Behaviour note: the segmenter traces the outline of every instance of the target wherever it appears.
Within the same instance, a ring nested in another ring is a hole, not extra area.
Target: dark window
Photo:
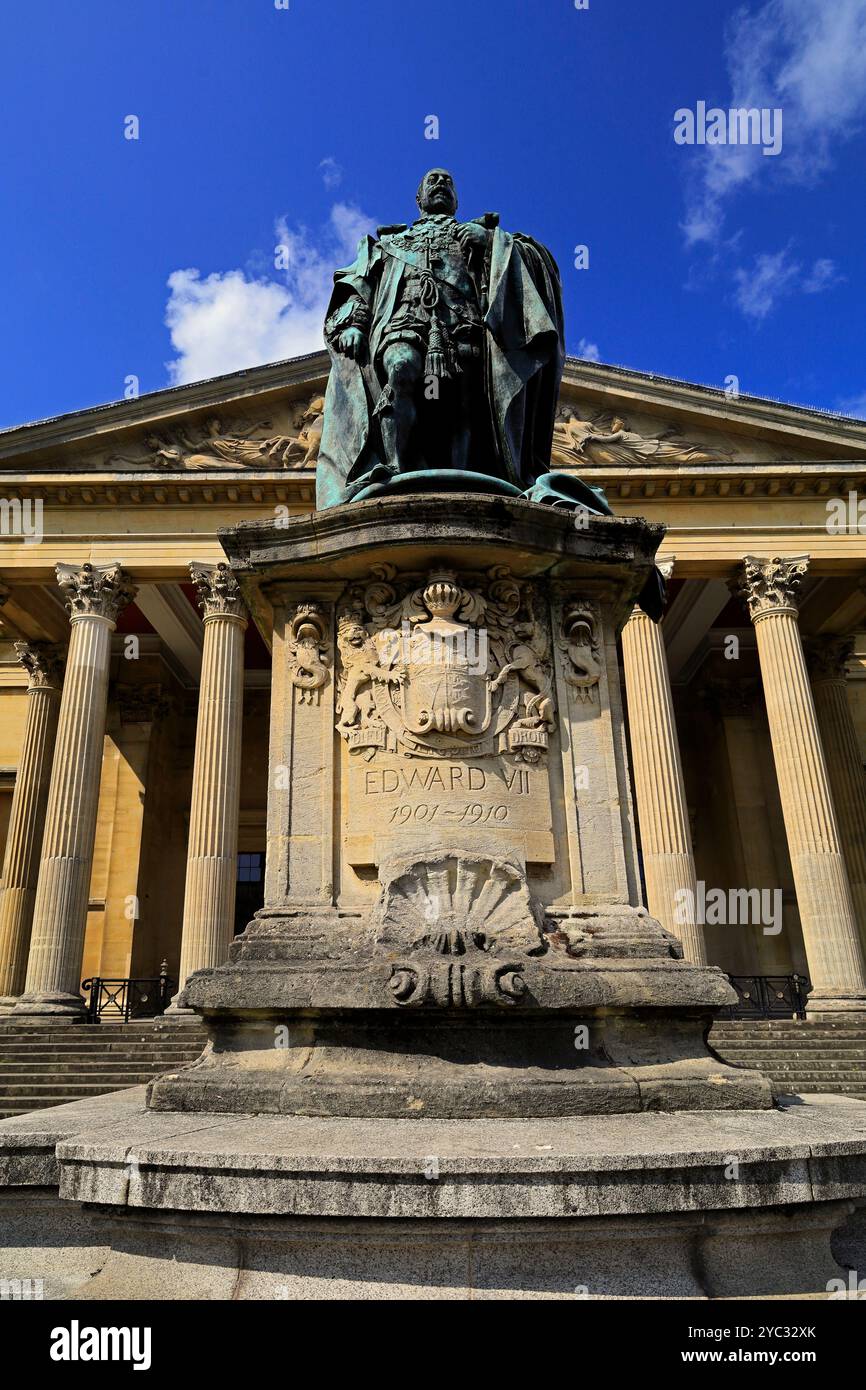
[[[257,911],[262,907],[264,896],[264,875],[265,853],[259,851],[239,853],[237,861],[237,879],[234,930],[235,936],[243,931]]]

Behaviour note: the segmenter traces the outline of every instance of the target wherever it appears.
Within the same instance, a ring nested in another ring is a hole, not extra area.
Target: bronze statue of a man
[[[548,474],[552,433],[564,355],[561,284],[551,252],[527,236],[503,232],[494,213],[463,223],[456,219],[457,195],[451,174],[435,168],[424,176],[417,194],[420,217],[411,225],[388,226],[361,240],[354,264],[337,272],[324,332],[333,363],[327,391],[317,477],[318,508],[397,490],[490,490],[609,511],[602,494],[572,476]],[[556,477],[565,478],[561,494],[555,483]]]

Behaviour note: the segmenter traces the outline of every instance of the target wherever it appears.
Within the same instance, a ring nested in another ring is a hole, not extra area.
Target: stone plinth
[[[665,1110],[761,1109],[771,1104],[770,1084],[761,1075],[721,1063],[703,1041],[715,1012],[735,997],[721,970],[683,961],[681,943],[640,906],[616,647],[617,636],[650,573],[662,530],[635,519],[580,516],[528,502],[487,496],[418,496],[360,503],[280,523],[245,523],[220,534],[247,606],[273,647],[266,904],[230,951],[228,963],[192,974],[179,1001],[202,1015],[212,1041],[196,1066],[151,1084],[152,1110],[343,1116],[551,1116]]]
[[[232,1116],[153,1114],[139,1088],[0,1123],[0,1262],[8,1278],[46,1277],[46,1298],[107,1299],[355,1299],[724,1298],[823,1297],[863,1253],[863,1229],[855,1215],[866,1194],[866,1104],[837,1097],[810,1098],[763,1113],[631,1115],[549,1120],[375,1120]],[[63,1259],[47,1255],[61,1231]]]

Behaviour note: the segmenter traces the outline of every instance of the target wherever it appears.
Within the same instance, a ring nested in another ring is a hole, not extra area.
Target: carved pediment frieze
[[[266,416],[256,419],[215,414],[195,425],[183,422],[145,431],[137,440],[102,455],[101,467],[108,471],[123,469],[172,472],[238,470],[300,470],[315,469],[321,435],[324,399],[319,391],[306,400],[291,406],[282,421]]]

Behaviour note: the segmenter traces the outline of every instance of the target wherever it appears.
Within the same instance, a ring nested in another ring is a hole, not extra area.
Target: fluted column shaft
[[[682,941],[684,958],[698,964],[707,964],[703,929],[695,920],[696,879],[682,769],[666,655],[660,627],[636,608],[623,629],[622,641],[636,805],[638,816],[648,911]]]
[[[860,935],[861,949],[866,953],[866,782],[847,687],[846,662],[853,649],[853,640],[834,636],[815,639],[808,645],[807,651],[816,711],[839,828],[841,843],[848,874]]]
[[[808,556],[766,558],[746,556],[739,584],[754,623],[771,740],[812,988],[807,1005],[807,1016],[817,1019],[866,1012],[866,977],[847,872],[842,854],[837,821],[800,634],[795,598],[808,564]]]
[[[3,869],[3,885],[0,891],[0,1012],[8,1012],[24,988],[40,858],[59,710],[62,681],[61,649],[46,644],[17,642],[15,646],[18,658],[28,671],[27,709],[22,747],[13,795]]]
[[[236,886],[243,706],[244,630],[248,624],[237,584],[227,565],[190,567],[204,611],[204,641],[192,789],[179,980],[181,988],[192,972],[225,962],[233,934]]]
[[[70,613],[71,632],[52,769],[33,918],[33,926],[24,992],[12,1014],[47,1015],[70,1019],[83,1014],[80,979],[97,816],[107,702],[111,638],[118,614],[136,592],[119,565],[88,565],[57,565],[57,576]]]

